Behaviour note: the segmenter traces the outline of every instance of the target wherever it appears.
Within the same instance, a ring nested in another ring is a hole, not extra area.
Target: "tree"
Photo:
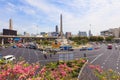
[[[105,41],[110,42],[112,41],[114,37],[112,36],[108,36],[110,37],[106,37],[105,40]]]
[[[97,41],[97,36],[91,36],[89,39],[89,41],[94,41],[92,42]]]
[[[105,39],[103,37],[98,36],[97,38],[98,39],[96,40],[101,42]]]

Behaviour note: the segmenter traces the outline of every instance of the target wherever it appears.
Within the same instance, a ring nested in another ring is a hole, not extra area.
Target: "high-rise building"
[[[55,28],[56,29],[56,33],[60,33],[59,32],[57,24]]]
[[[87,33],[83,31],[79,31],[78,36],[83,37],[87,37]]]
[[[11,20],[10,18],[9,23],[9,29],[12,30],[13,30],[12,18]]]
[[[66,32],[66,37],[67,39],[72,36],[71,33],[72,32]]]
[[[93,36],[91,32],[91,30],[89,30],[89,37]]]
[[[46,34],[46,32],[40,32],[40,35],[45,36]]]

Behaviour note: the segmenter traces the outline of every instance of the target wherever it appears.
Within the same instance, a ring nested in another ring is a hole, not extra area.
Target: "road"
[[[24,58],[27,62],[31,63],[40,62],[40,64],[45,65],[47,63],[57,61],[60,59],[64,59],[67,60],[71,59],[71,57],[66,57],[69,56],[69,54],[72,54],[72,60],[73,59],[84,57],[84,53],[85,53],[88,59],[89,63],[89,64],[100,65],[104,70],[108,69],[112,69],[119,73],[120,73],[120,50],[118,49],[116,50],[113,46],[113,49],[109,50],[111,49],[107,49],[107,46],[103,44],[100,49],[89,51],[81,51],[78,49],[73,50],[75,51],[64,51],[64,52],[62,51],[54,55],[52,53],[52,57],[51,58],[49,54],[47,54],[47,59],[45,59],[43,53],[41,51],[32,49],[22,48],[14,48],[10,47],[5,49],[1,51],[0,50],[0,54],[2,54],[4,56],[10,54],[15,55],[15,56],[18,61],[20,57]],[[87,65],[84,69],[82,74],[81,75],[80,80],[97,80],[92,73],[92,72]],[[63,58],[61,58],[59,57],[62,55],[62,57],[65,56],[67,56]],[[66,52],[67,54],[65,54]]]
[[[107,46],[106,45],[102,45],[101,49],[97,52],[97,56],[90,56],[92,57],[88,56],[89,63],[88,64],[99,65],[103,70],[107,70],[112,69],[120,75],[120,49],[115,49],[115,48],[114,44],[112,49],[107,49]],[[93,74],[93,72],[88,66],[87,64],[86,66],[84,69],[82,74],[81,75],[80,80],[98,80]],[[86,75],[88,76],[85,76]]]

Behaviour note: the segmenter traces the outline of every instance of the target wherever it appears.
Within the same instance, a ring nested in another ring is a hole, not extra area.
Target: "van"
[[[14,61],[16,59],[14,55],[6,55],[8,56],[3,56],[3,60],[5,60],[5,63],[12,61]]]

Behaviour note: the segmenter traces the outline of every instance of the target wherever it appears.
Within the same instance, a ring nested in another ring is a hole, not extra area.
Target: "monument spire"
[[[9,19],[9,29],[12,30],[13,30],[12,21],[12,19]]]
[[[63,32],[62,21],[62,14],[60,14],[60,37],[63,38]]]

